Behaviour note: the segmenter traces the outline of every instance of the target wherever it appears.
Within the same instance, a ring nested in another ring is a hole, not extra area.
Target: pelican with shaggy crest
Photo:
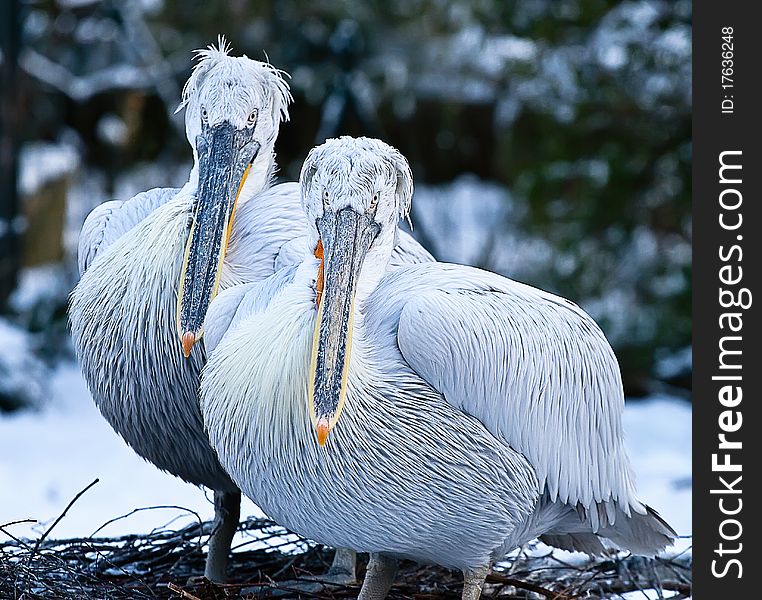
[[[623,389],[616,357],[597,324],[571,301],[477,268],[432,262],[389,270],[399,219],[408,215],[414,185],[407,161],[397,150],[378,140],[343,137],[314,148],[303,165],[300,182],[310,246],[316,253],[257,284],[225,290],[211,306],[207,321],[210,357],[201,379],[201,406],[209,437],[230,477],[272,518],[292,531],[323,544],[369,552],[371,559],[359,598],[377,600],[387,596],[400,558],[441,565],[464,572],[463,600],[477,599],[491,566],[513,549],[537,537],[554,546],[597,555],[612,547],[652,556],[673,542],[675,532],[637,496],[622,434]]]
[[[282,73],[267,63],[231,55],[222,37],[218,46],[196,52],[198,61],[182,93],[187,137],[195,161],[187,182],[181,189],[163,188],[144,192],[127,201],[106,201],[91,212],[82,229],[79,245],[80,281],[72,293],[69,312],[75,349],[94,401],[107,421],[142,458],[187,482],[214,490],[215,520],[204,575],[217,582],[225,578],[230,545],[239,521],[240,492],[219,461],[204,430],[198,396],[201,369],[207,358],[202,340],[207,309],[221,288],[264,280],[283,265],[300,260],[307,251],[306,226],[296,183],[272,185],[275,169],[274,146],[281,121],[287,119],[291,94]],[[402,263],[431,259],[430,255],[409,236],[401,236],[394,260]],[[335,560],[354,577],[354,553],[348,550]]]

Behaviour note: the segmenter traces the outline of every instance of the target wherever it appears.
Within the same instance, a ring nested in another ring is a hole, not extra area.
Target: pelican
[[[205,567],[205,576],[214,581],[224,581],[231,542],[240,518],[240,492],[223,468],[207,439],[199,407],[198,386],[206,355],[202,338],[207,307],[220,289],[263,280],[281,266],[300,259],[307,250],[306,227],[296,183],[272,185],[275,168],[274,145],[281,121],[288,120],[289,88],[280,71],[266,63],[231,55],[229,47],[221,37],[218,45],[196,52],[198,62],[184,88],[181,108],[185,108],[186,133],[195,160],[187,183],[180,189],[152,189],[125,202],[109,201],[95,208],[85,222],[80,236],[78,260],[81,278],[70,298],[70,322],[76,352],[94,401],[107,421],[142,458],[191,484],[207,487],[214,491],[215,523]],[[394,259],[400,263],[433,259],[407,234],[400,236]],[[354,553],[337,553],[334,566],[350,571],[349,579],[354,579]]]
[[[399,220],[409,213],[413,186],[411,170],[401,153],[379,140],[342,137],[311,150],[299,178],[310,246],[318,251],[260,283],[223,292],[212,305],[207,319],[210,357],[201,380],[201,408],[211,442],[232,478],[269,516],[291,530],[323,544],[369,552],[371,557],[360,599],[384,599],[394,579],[398,559],[407,558],[463,571],[463,600],[477,599],[491,566],[511,550],[539,536],[551,545],[598,555],[608,546],[651,556],[673,542],[675,533],[655,512],[637,498],[622,433],[623,391],[616,357],[596,323],[571,301],[491,273],[461,265],[430,263],[388,269]]]

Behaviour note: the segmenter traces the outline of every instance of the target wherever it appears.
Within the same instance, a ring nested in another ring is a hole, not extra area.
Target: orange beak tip
[[[316,425],[316,429],[318,442],[321,447],[324,447],[327,441],[328,436],[329,432],[329,424],[327,419],[321,418]]]
[[[183,353],[185,358],[189,358],[191,351],[196,340],[194,333],[190,332],[185,332],[181,338],[182,342]]]

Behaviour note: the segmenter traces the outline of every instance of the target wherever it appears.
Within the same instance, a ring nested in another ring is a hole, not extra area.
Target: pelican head
[[[288,119],[288,105],[292,98],[282,73],[268,64],[244,57],[229,56],[230,48],[221,36],[218,46],[196,51],[198,61],[183,91],[183,100],[178,110],[186,108],[186,133],[193,150],[195,164],[192,176],[198,179],[194,200],[193,220],[187,241],[177,300],[177,326],[185,355],[189,355],[193,345],[203,334],[203,324],[208,307],[216,294],[237,203],[245,200],[265,187],[271,175],[274,145],[281,122]]]
[[[322,261],[318,276],[319,304],[313,340],[309,385],[309,404],[311,417],[321,446],[325,444],[328,434],[338,421],[346,393],[355,301],[357,296],[366,297],[375,287],[385,270],[395,245],[398,220],[408,214],[413,191],[412,174],[407,162],[400,152],[377,139],[342,137],[330,140],[310,152],[303,166],[300,178],[302,204],[309,223],[312,246]]]

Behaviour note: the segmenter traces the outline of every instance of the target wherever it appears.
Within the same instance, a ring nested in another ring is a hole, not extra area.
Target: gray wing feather
[[[158,208],[176,196],[180,189],[176,188],[156,188],[139,194],[126,201],[107,201],[98,206],[90,212],[83,225],[79,239],[78,250],[78,268],[81,276],[100,253]]]
[[[401,270],[406,281],[416,280],[415,289],[404,290],[392,276],[378,287],[388,295],[400,295],[407,300],[399,307],[397,343],[407,363],[454,406],[479,419],[492,432],[528,458],[552,499],[589,508],[595,503],[617,502],[628,514],[630,505],[641,513],[644,509],[635,497],[630,465],[623,446],[621,415],[625,404],[617,360],[605,337],[594,321],[571,301],[478,269],[438,263]]]

